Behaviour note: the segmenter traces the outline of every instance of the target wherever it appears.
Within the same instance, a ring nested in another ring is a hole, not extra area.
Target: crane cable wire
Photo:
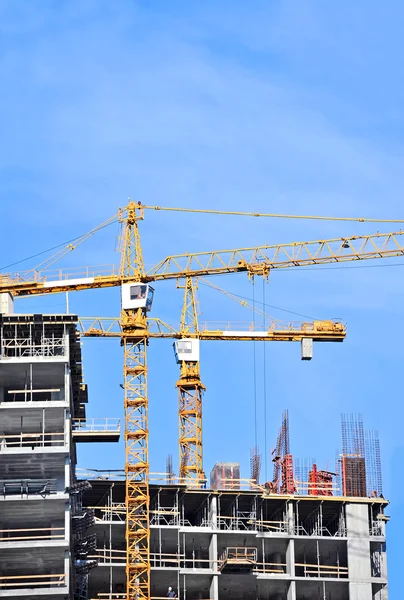
[[[264,364],[263,373],[263,380],[264,420],[264,457],[265,455],[264,463],[265,477],[265,481],[268,481],[267,462],[267,388],[266,365],[266,345],[264,342],[263,347],[263,360]],[[263,305],[264,315],[265,315],[266,309],[265,288],[266,282],[265,278],[262,279],[263,285]],[[264,317],[264,330],[266,330],[265,316]]]
[[[114,223],[118,221],[115,217],[113,219],[98,227],[91,231],[61,243],[52,247],[30,256],[10,264],[0,267],[0,271],[2,271],[9,268],[27,261],[62,247],[67,246],[72,243],[82,238],[86,235],[91,233],[96,230],[98,231],[105,228]]]
[[[139,204],[139,208],[143,209],[159,211],[180,212],[234,216],[260,217],[267,218],[297,219],[308,220],[336,221],[368,223],[404,223],[404,219],[384,219],[361,217],[341,217],[310,215],[300,215],[273,213],[246,212],[244,211],[230,211],[207,209],[202,209],[178,207],[150,206]]]
[[[254,338],[253,343],[253,375],[254,397],[254,427],[255,447],[255,451],[258,455],[258,434],[257,405],[257,392],[256,369],[256,341]],[[253,316],[253,327],[255,331],[255,282],[253,278],[252,282],[253,288],[253,309],[254,307]]]

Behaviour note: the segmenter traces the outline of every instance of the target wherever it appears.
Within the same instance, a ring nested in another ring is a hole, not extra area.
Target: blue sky
[[[2,228],[2,267],[79,235],[110,216],[131,197],[147,204],[288,213],[400,218],[403,189],[403,133],[402,30],[404,4],[393,0],[385,6],[373,0],[326,2],[258,1],[248,4],[239,0],[215,2],[100,0],[1,0],[0,5],[0,73],[3,82],[0,103],[2,142],[0,149]],[[349,326],[345,344],[316,346],[312,363],[300,363],[298,344],[268,344],[265,365],[262,345],[256,344],[257,397],[259,420],[258,442],[264,449],[264,376],[267,382],[267,447],[273,445],[283,408],[290,408],[292,451],[301,458],[314,457],[325,466],[331,465],[340,442],[339,413],[362,411],[367,428],[380,430],[385,496],[390,499],[389,554],[392,598],[399,589],[399,538],[404,529],[402,468],[403,460],[401,383],[402,369],[402,259],[364,268],[294,270],[272,274],[265,291],[268,312],[281,319],[341,317]],[[171,253],[315,239],[394,230],[394,226],[330,222],[262,220],[151,212],[142,225],[145,262],[150,265]],[[216,460],[240,460],[248,477],[250,448],[254,445],[253,345],[210,343],[202,347],[202,374],[208,389],[204,406],[205,467],[208,472]],[[151,462],[153,471],[164,471],[166,454],[177,452],[176,368],[170,344],[157,341],[150,346]],[[122,416],[121,355],[118,343],[91,339],[84,344],[85,376],[90,388],[89,416]],[[65,266],[118,262],[114,238],[117,232],[113,226],[66,259]],[[81,315],[118,315],[119,292],[111,290],[71,294],[70,308]],[[201,286],[200,297],[202,320],[251,319],[239,306]],[[156,286],[155,314],[175,325],[180,318],[181,294],[169,283]],[[79,455],[80,467],[119,468],[124,460],[123,446],[102,448],[95,454],[84,448]],[[229,276],[216,282],[239,295],[263,300],[262,281],[252,287],[243,276]],[[37,300],[18,300],[17,311],[63,311],[64,298],[47,296]],[[34,266],[32,260],[17,268]]]

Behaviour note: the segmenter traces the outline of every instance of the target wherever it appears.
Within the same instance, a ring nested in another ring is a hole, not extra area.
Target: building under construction
[[[274,479],[261,486],[256,480],[241,480],[239,464],[217,464],[212,472],[211,487],[189,488],[172,473],[150,486],[149,520],[150,530],[150,597],[155,600],[166,597],[170,586],[181,599],[228,600],[387,600],[387,582],[385,543],[386,501],[382,498],[378,438],[364,435],[361,419],[346,415],[342,422],[342,450],[335,473],[318,470],[314,463],[303,481],[296,476],[289,445],[288,416],[285,412],[273,455]],[[78,479],[75,471],[77,442],[109,442],[119,439],[119,424],[114,421],[85,421],[86,387],[82,381],[80,341],[74,316],[2,315],[0,327],[0,483],[1,487],[0,598],[107,599],[126,598],[126,532],[125,475],[92,473]]]
[[[360,416],[342,416],[342,445],[333,470],[323,469],[314,461],[298,462],[291,450],[288,415],[285,411],[272,455],[273,478],[260,483],[260,456],[256,449],[252,452],[250,477],[242,479],[238,463],[216,463],[208,481],[202,461],[202,396],[205,389],[199,371],[200,340],[301,342],[302,360],[311,360],[314,342],[343,342],[347,331],[341,322],[319,321],[287,324],[263,320],[264,326],[236,329],[200,327],[197,317],[194,279],[201,276],[246,272],[249,277],[267,277],[271,269],[399,256],[404,252],[400,240],[403,233],[385,234],[172,256],[145,272],[138,226],[148,208],[132,202],[98,229],[118,219],[122,224],[120,269],[90,268],[45,274],[44,266],[26,273],[0,276],[0,530],[0,597],[41,598],[85,600],[158,600],[168,597],[195,600],[387,600],[385,532],[387,502],[382,496],[379,442],[376,433],[365,433]],[[120,339],[124,355],[125,461],[123,473],[77,472],[76,443],[104,443],[119,440],[120,428],[118,421],[86,421],[87,389],[82,378],[81,339],[94,336]],[[147,349],[151,338],[173,339],[181,374],[177,383],[179,402],[179,475],[175,476],[170,459],[165,476],[150,473],[148,443]],[[70,315],[14,314],[13,301],[15,297],[108,287],[121,287],[121,317],[87,320]],[[154,290],[151,283],[169,279],[185,281],[181,327],[176,329],[157,318],[149,318]],[[76,241],[76,245],[96,232],[97,228]]]

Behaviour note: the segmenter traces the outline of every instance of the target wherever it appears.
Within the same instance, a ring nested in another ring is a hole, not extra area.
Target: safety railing
[[[384,536],[384,527],[383,523],[379,520],[375,520],[371,521],[369,530],[370,536],[378,537],[383,536]]]
[[[118,592],[114,593],[98,593],[96,597],[91,598],[90,600],[121,600],[126,599],[126,593]]]
[[[72,422],[72,427],[74,431],[87,432],[85,433],[98,432],[113,432],[120,431],[120,419],[114,418],[89,418],[85,419],[74,419]]]
[[[253,568],[253,573],[258,574],[283,574],[287,573],[287,563],[257,563]]]
[[[96,522],[111,521],[116,521],[125,522],[126,518],[126,507],[125,503],[112,503],[105,506],[97,506],[87,507],[95,510],[95,518]]]
[[[50,338],[42,338],[39,343],[29,337],[27,338],[14,338],[2,340],[1,349],[1,356],[7,358],[41,357],[54,357],[66,355],[67,349],[65,338],[58,338],[54,337]]]
[[[115,593],[98,593],[96,597],[90,598],[90,600],[122,600],[127,598],[126,593],[121,592],[117,592]]]
[[[22,389],[8,389],[3,401],[8,403],[13,402],[57,402],[64,401],[64,394],[60,388],[48,388],[34,389],[24,388]]]
[[[78,478],[88,480],[125,480],[126,475],[124,470],[103,470],[87,469],[78,467],[76,470],[76,474]]]
[[[28,478],[24,479],[14,479],[0,480],[0,493],[4,500],[8,496],[18,496],[22,497],[32,495],[39,495],[45,497],[50,494],[53,494],[57,492],[57,479],[31,479]]]
[[[65,539],[65,531],[64,527],[49,527],[45,528],[36,528],[4,529],[0,530],[0,542],[34,541],[58,540]]]
[[[125,480],[125,470],[99,470],[80,468],[76,469],[77,477],[89,480],[99,479],[100,480]],[[259,494],[263,493],[264,489],[262,486],[258,486],[250,479],[243,478],[239,479],[221,479],[221,486],[218,491],[228,492],[248,490],[249,491],[255,491]],[[156,484],[178,486],[189,486],[188,479],[179,477],[173,474],[165,473],[149,472],[149,483]],[[198,489],[202,490],[209,489],[208,479],[201,479],[192,483],[192,489]]]
[[[151,567],[160,568],[168,567],[190,569],[214,569],[218,561],[207,558],[201,558],[194,556],[185,556],[184,554],[166,553],[150,553],[150,561]]]
[[[150,520],[150,526],[167,525],[180,525],[180,512],[176,506],[164,507],[160,506],[149,510]]]
[[[126,550],[122,550],[109,548],[97,548],[92,554],[88,556],[89,559],[98,561],[98,565],[107,564],[126,564]]]
[[[152,552],[150,555],[150,564],[152,568],[162,568],[166,567],[177,568],[200,569],[202,568],[213,569],[215,565],[219,563],[219,561],[206,558],[198,558],[194,556],[187,557],[183,554],[158,552]],[[98,565],[109,564],[121,565],[126,563],[126,550],[107,548],[97,548],[89,557],[89,559],[98,561]]]
[[[249,547],[227,547],[221,555],[219,559],[219,570],[223,570],[226,566],[233,565],[255,565],[257,562],[257,549]]]
[[[338,319],[325,321],[304,322],[300,321],[288,321],[272,320],[263,322],[263,320],[258,317],[256,322],[247,320],[229,321],[202,321],[200,324],[200,331],[240,331],[240,330],[253,332],[256,331],[279,331],[292,332],[296,331],[309,332],[329,332],[327,333],[345,331],[347,326]]]
[[[56,446],[62,446],[66,445],[65,432],[41,432],[39,433],[22,433],[10,435],[9,434],[5,435],[0,434],[0,452],[8,449],[23,448],[51,447]]]
[[[217,524],[218,529],[226,531],[238,531],[242,530],[247,531],[253,531],[257,530],[256,522],[255,519],[250,516],[245,516],[239,515],[235,516],[219,514],[221,515],[218,515]]]
[[[264,532],[289,533],[289,525],[287,521],[283,520],[256,520],[255,525],[257,531]]]
[[[296,572],[296,576],[311,577],[345,578],[349,577],[348,576],[348,567],[345,566],[335,565],[309,564],[307,563],[295,563]]]
[[[99,266],[77,267],[62,269],[58,269],[39,271],[32,270],[10,273],[0,278],[0,283],[8,283],[11,281],[18,281],[22,282],[27,281],[39,282],[60,281],[73,279],[77,279],[93,277],[104,277],[114,275],[119,275],[119,268],[115,265],[103,265]]]
[[[283,562],[273,563],[269,562],[261,563],[256,562],[257,555],[255,549],[247,549],[253,552],[239,552],[227,554],[223,553],[219,559],[200,558],[195,556],[188,557],[183,554],[167,553],[150,553],[150,564],[152,568],[164,568],[166,567],[188,569],[205,569],[209,570],[216,569],[221,570],[224,560],[234,561],[234,564],[238,564],[242,565],[246,564],[251,565],[254,573],[259,574],[285,574],[287,571],[287,563]]]
[[[23,576],[0,576],[0,590],[4,588],[8,589],[35,588],[39,587],[46,588],[54,588],[66,586],[67,576],[63,573],[56,574],[27,575]]]

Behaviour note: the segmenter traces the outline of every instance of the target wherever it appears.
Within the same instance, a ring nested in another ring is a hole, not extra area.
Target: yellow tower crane
[[[242,341],[281,341],[302,343],[302,359],[311,360],[313,342],[342,342],[346,336],[346,327],[337,321],[292,322],[268,321],[267,326],[259,330],[252,324],[246,329],[240,329],[234,326],[230,329],[212,329],[205,326],[201,329],[198,323],[196,308],[195,287],[191,277],[184,284],[178,286],[184,290],[184,300],[180,328],[177,329],[157,318],[147,318],[149,339],[174,339],[175,356],[180,366],[180,377],[176,385],[179,391],[179,442],[180,468],[179,481],[189,487],[202,487],[206,481],[203,465],[202,446],[202,393],[205,389],[200,376],[199,340]],[[81,337],[122,338],[121,319],[108,317],[80,317],[77,322]],[[212,286],[246,306],[253,308],[217,286]],[[257,313],[268,318],[263,311],[256,309]],[[308,348],[304,347],[304,342],[308,342]]]
[[[154,281],[239,272],[245,272],[251,277],[256,275],[267,276],[271,269],[344,262],[404,255],[403,232],[343,238],[277,245],[169,256],[150,270],[145,271],[139,234],[138,223],[143,220],[145,207],[132,201],[119,213],[119,220],[124,224],[121,269],[86,268],[84,272],[61,270],[51,273],[43,271],[44,265],[27,273],[0,275],[0,292],[15,297],[117,286],[121,287],[122,310],[119,325],[121,341],[124,349],[124,400],[125,406],[126,488],[127,600],[150,600],[150,564],[148,420],[147,367],[146,349],[151,337],[183,337],[179,332],[175,333],[158,320],[148,320],[147,315],[152,305],[154,291],[150,284]],[[187,333],[189,339],[265,339],[293,340],[306,338],[321,341],[335,337],[336,331],[325,328],[321,323],[310,332],[293,330],[254,332],[207,331],[205,338],[200,331]],[[82,236],[74,245],[70,244],[58,256],[70,251],[86,237]],[[342,340],[346,332],[339,330],[337,337]],[[87,235],[93,235],[101,226]],[[113,332],[114,322],[109,325]]]
[[[199,338],[189,338],[190,333],[197,334],[199,330],[195,289],[196,285],[192,277],[186,277],[184,287],[184,300],[180,327],[181,339],[174,343],[175,353],[177,361],[180,365],[180,377],[176,385],[178,389],[179,403],[179,450],[180,464],[179,477],[190,486],[200,484],[205,478],[203,467],[202,436],[202,397],[206,388],[202,383],[200,371]]]

